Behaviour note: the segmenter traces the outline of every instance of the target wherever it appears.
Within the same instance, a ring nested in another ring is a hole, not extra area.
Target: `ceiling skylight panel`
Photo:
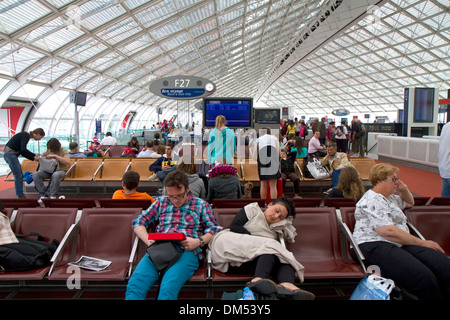
[[[147,28],[173,16],[177,11],[175,6],[172,0],[165,0],[157,3],[144,10],[139,12],[135,15],[137,20]]]
[[[106,29],[102,31],[97,34],[99,38],[111,45],[116,44],[134,35],[142,30],[132,18],[127,19],[123,20],[116,23]]]
[[[223,13],[219,10],[219,15],[218,17],[219,23],[221,26],[226,24],[229,22],[238,18],[242,19],[242,18],[244,14],[244,8],[245,7],[241,6],[237,8]],[[220,2],[222,1],[217,1]]]
[[[192,11],[183,14],[182,19],[185,23],[187,26],[191,26],[200,22],[204,21],[215,13],[214,6],[212,2],[209,2],[204,5]],[[186,7],[182,6],[181,9],[185,8]]]
[[[119,62],[124,59],[124,58],[115,52],[108,52],[107,54],[103,55],[100,57],[91,62],[86,64],[86,67],[94,70],[100,72],[102,72],[107,69],[111,66]]]
[[[415,61],[419,64],[421,64],[430,61],[438,59],[427,52],[425,51],[421,51],[423,52],[419,52],[412,54],[411,53],[408,57]]]
[[[179,58],[177,58],[177,62],[182,66],[191,62],[195,60],[200,58],[200,56],[195,52],[191,53],[193,54],[186,55]]]
[[[167,37],[170,36],[175,33],[184,29],[184,27],[180,19],[176,19],[170,22],[155,29],[152,29],[149,31],[152,36],[157,40],[162,40]]]
[[[135,100],[137,99],[146,93],[146,91],[142,90],[136,90],[127,97],[127,100],[131,102],[133,102],[134,101],[138,103],[143,103]]]
[[[122,89],[126,86],[126,84],[119,82],[115,81],[117,82],[114,82],[103,90],[102,89],[101,95],[103,96],[110,97]]]
[[[127,0],[123,2],[124,5],[131,10],[141,6],[149,2],[147,1],[149,0]]]
[[[76,63],[81,63],[85,61],[103,51],[108,48],[106,46],[96,41],[95,39],[90,38],[86,40],[71,47],[67,50],[59,54],[63,58],[68,59]]]
[[[147,47],[152,45],[153,43],[152,39],[146,34],[144,34],[136,38],[134,38],[127,42],[119,46],[116,46],[116,49],[121,52],[127,56],[130,56],[135,54],[143,50]]]
[[[68,76],[61,81],[60,87],[63,87],[69,89],[77,89],[90,79],[97,76],[95,74],[79,69],[78,69]]]
[[[27,79],[31,81],[36,81],[50,84],[52,83],[61,76],[65,74],[69,71],[74,68],[74,66],[60,61],[55,59],[51,59],[39,67],[31,71]]]
[[[216,28],[216,20],[214,19],[210,19],[195,25],[197,24],[193,24],[193,27],[190,27],[189,31],[194,38],[196,38]]]
[[[214,34],[206,36],[197,39],[196,38],[194,42],[197,48],[202,48],[199,50],[201,54],[205,54],[216,49],[220,47],[220,42],[218,39],[218,35],[219,34],[215,33]]]
[[[198,58],[198,54],[195,50],[193,45],[190,43],[186,43],[182,46],[181,46],[175,50],[172,50],[169,55],[175,60],[182,59],[186,56],[185,60],[186,59],[191,60],[197,58]]]
[[[423,1],[413,6],[406,8],[405,11],[409,13],[413,16],[418,18],[419,19],[424,19],[425,17],[433,15],[439,12],[440,12],[441,9],[435,5],[430,1]]]
[[[30,66],[37,62],[39,60],[44,57],[44,55],[34,51],[27,48],[20,48],[22,49],[12,51],[11,53],[4,56],[0,58],[0,74],[4,74],[15,77]]]
[[[74,12],[75,16],[80,18],[79,24],[89,30],[92,30],[126,13],[124,8],[113,1],[88,1],[80,6],[79,8],[75,7]]]
[[[401,30],[399,31],[406,35],[405,36],[413,39],[428,35],[430,32],[431,31],[423,26],[423,25],[417,23],[404,28],[399,29]]]
[[[135,63],[131,61],[125,61],[122,63],[120,63],[113,67],[109,70],[104,73],[107,75],[109,75],[114,78],[119,78],[123,75],[137,67]]]
[[[432,34],[428,36],[423,38],[417,39],[416,42],[421,45],[425,48],[429,48],[442,46],[448,44],[450,40],[446,39],[446,40],[439,36],[434,34]]]
[[[177,36],[178,37],[171,38],[161,44],[161,47],[167,51],[170,51],[178,47],[182,47],[189,39],[188,35],[185,33],[183,33]]]
[[[137,90],[137,89],[130,86],[127,87],[126,87],[117,93],[116,98],[117,99],[123,99],[128,96],[132,93]]]
[[[83,86],[83,90],[87,91],[88,92],[96,93],[100,90],[105,87],[113,81],[115,81],[111,79],[106,77],[99,76],[85,85]]]
[[[172,63],[172,60],[167,56],[162,56],[157,59],[153,59],[148,62],[144,64],[144,67],[149,68],[149,70],[154,70],[159,68],[169,63]]]
[[[423,23],[424,23],[428,25],[435,30],[439,31],[443,29],[447,29],[450,24],[450,15],[445,12],[440,14],[429,19],[424,20]]]
[[[135,84],[136,86],[141,87],[147,87],[150,83],[151,82],[156,79],[156,76],[148,73],[144,77],[138,80]]]
[[[217,9],[219,12],[224,11],[228,8],[238,3],[243,2],[240,0],[218,0],[216,1]]]
[[[11,34],[30,24],[51,13],[51,10],[46,7],[42,5],[36,0],[21,1],[13,0],[5,0],[0,2],[0,32],[7,34]]]
[[[152,60],[163,54],[162,48],[155,46],[153,47],[147,48],[141,51],[133,56],[132,59],[133,60],[140,64],[144,64],[151,60]]]

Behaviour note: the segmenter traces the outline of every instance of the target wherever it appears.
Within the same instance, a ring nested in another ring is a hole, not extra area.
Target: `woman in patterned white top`
[[[376,165],[370,170],[369,179],[373,186],[371,190],[367,191],[357,204],[355,211],[355,218],[356,222],[353,234],[365,258],[367,265],[374,265],[379,267],[382,275],[393,280],[398,286],[402,287],[420,299],[450,299],[450,260],[444,253],[443,249],[436,242],[429,240],[423,240],[410,234],[406,222],[406,217],[402,210],[406,207],[414,206],[414,199],[407,187],[397,176],[399,169],[388,164],[382,163]]]

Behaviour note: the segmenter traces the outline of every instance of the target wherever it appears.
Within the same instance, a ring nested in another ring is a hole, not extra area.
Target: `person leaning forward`
[[[210,241],[213,235],[222,230],[216,220],[209,204],[205,201],[192,195],[189,190],[189,181],[187,175],[179,170],[175,170],[167,175],[164,181],[166,196],[158,197],[153,204],[132,222],[135,233],[149,247],[154,241],[148,239],[147,227],[152,223],[158,221],[156,232],[160,233],[179,232],[185,234],[186,239],[175,244],[182,253],[178,260],[165,271],[161,279],[160,289],[158,297],[159,300],[176,300],[179,292],[186,281],[190,279],[194,273],[199,268],[200,262],[203,257],[202,247]],[[139,262],[128,283],[126,293],[126,300],[143,300],[154,283],[161,277],[154,263],[150,259],[146,254]]]

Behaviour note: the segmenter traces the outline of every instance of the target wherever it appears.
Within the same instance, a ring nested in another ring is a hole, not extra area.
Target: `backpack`
[[[36,269],[48,266],[52,257],[58,246],[58,241],[54,240],[50,243],[46,242],[40,234],[35,233],[31,233],[26,235],[15,235],[20,242],[0,245],[0,269],[10,272],[18,272]],[[38,240],[32,240],[24,239],[25,236],[37,236]]]
[[[308,134],[308,130],[306,126],[302,126],[300,134],[301,137],[306,137]]]
[[[340,137],[341,136],[343,135],[343,128],[342,126],[338,126],[336,130],[336,135]]]

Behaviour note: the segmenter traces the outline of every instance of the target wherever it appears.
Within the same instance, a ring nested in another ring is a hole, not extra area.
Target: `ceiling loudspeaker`
[[[86,104],[87,93],[83,92],[70,92],[70,102],[73,103],[78,106],[85,106]]]

